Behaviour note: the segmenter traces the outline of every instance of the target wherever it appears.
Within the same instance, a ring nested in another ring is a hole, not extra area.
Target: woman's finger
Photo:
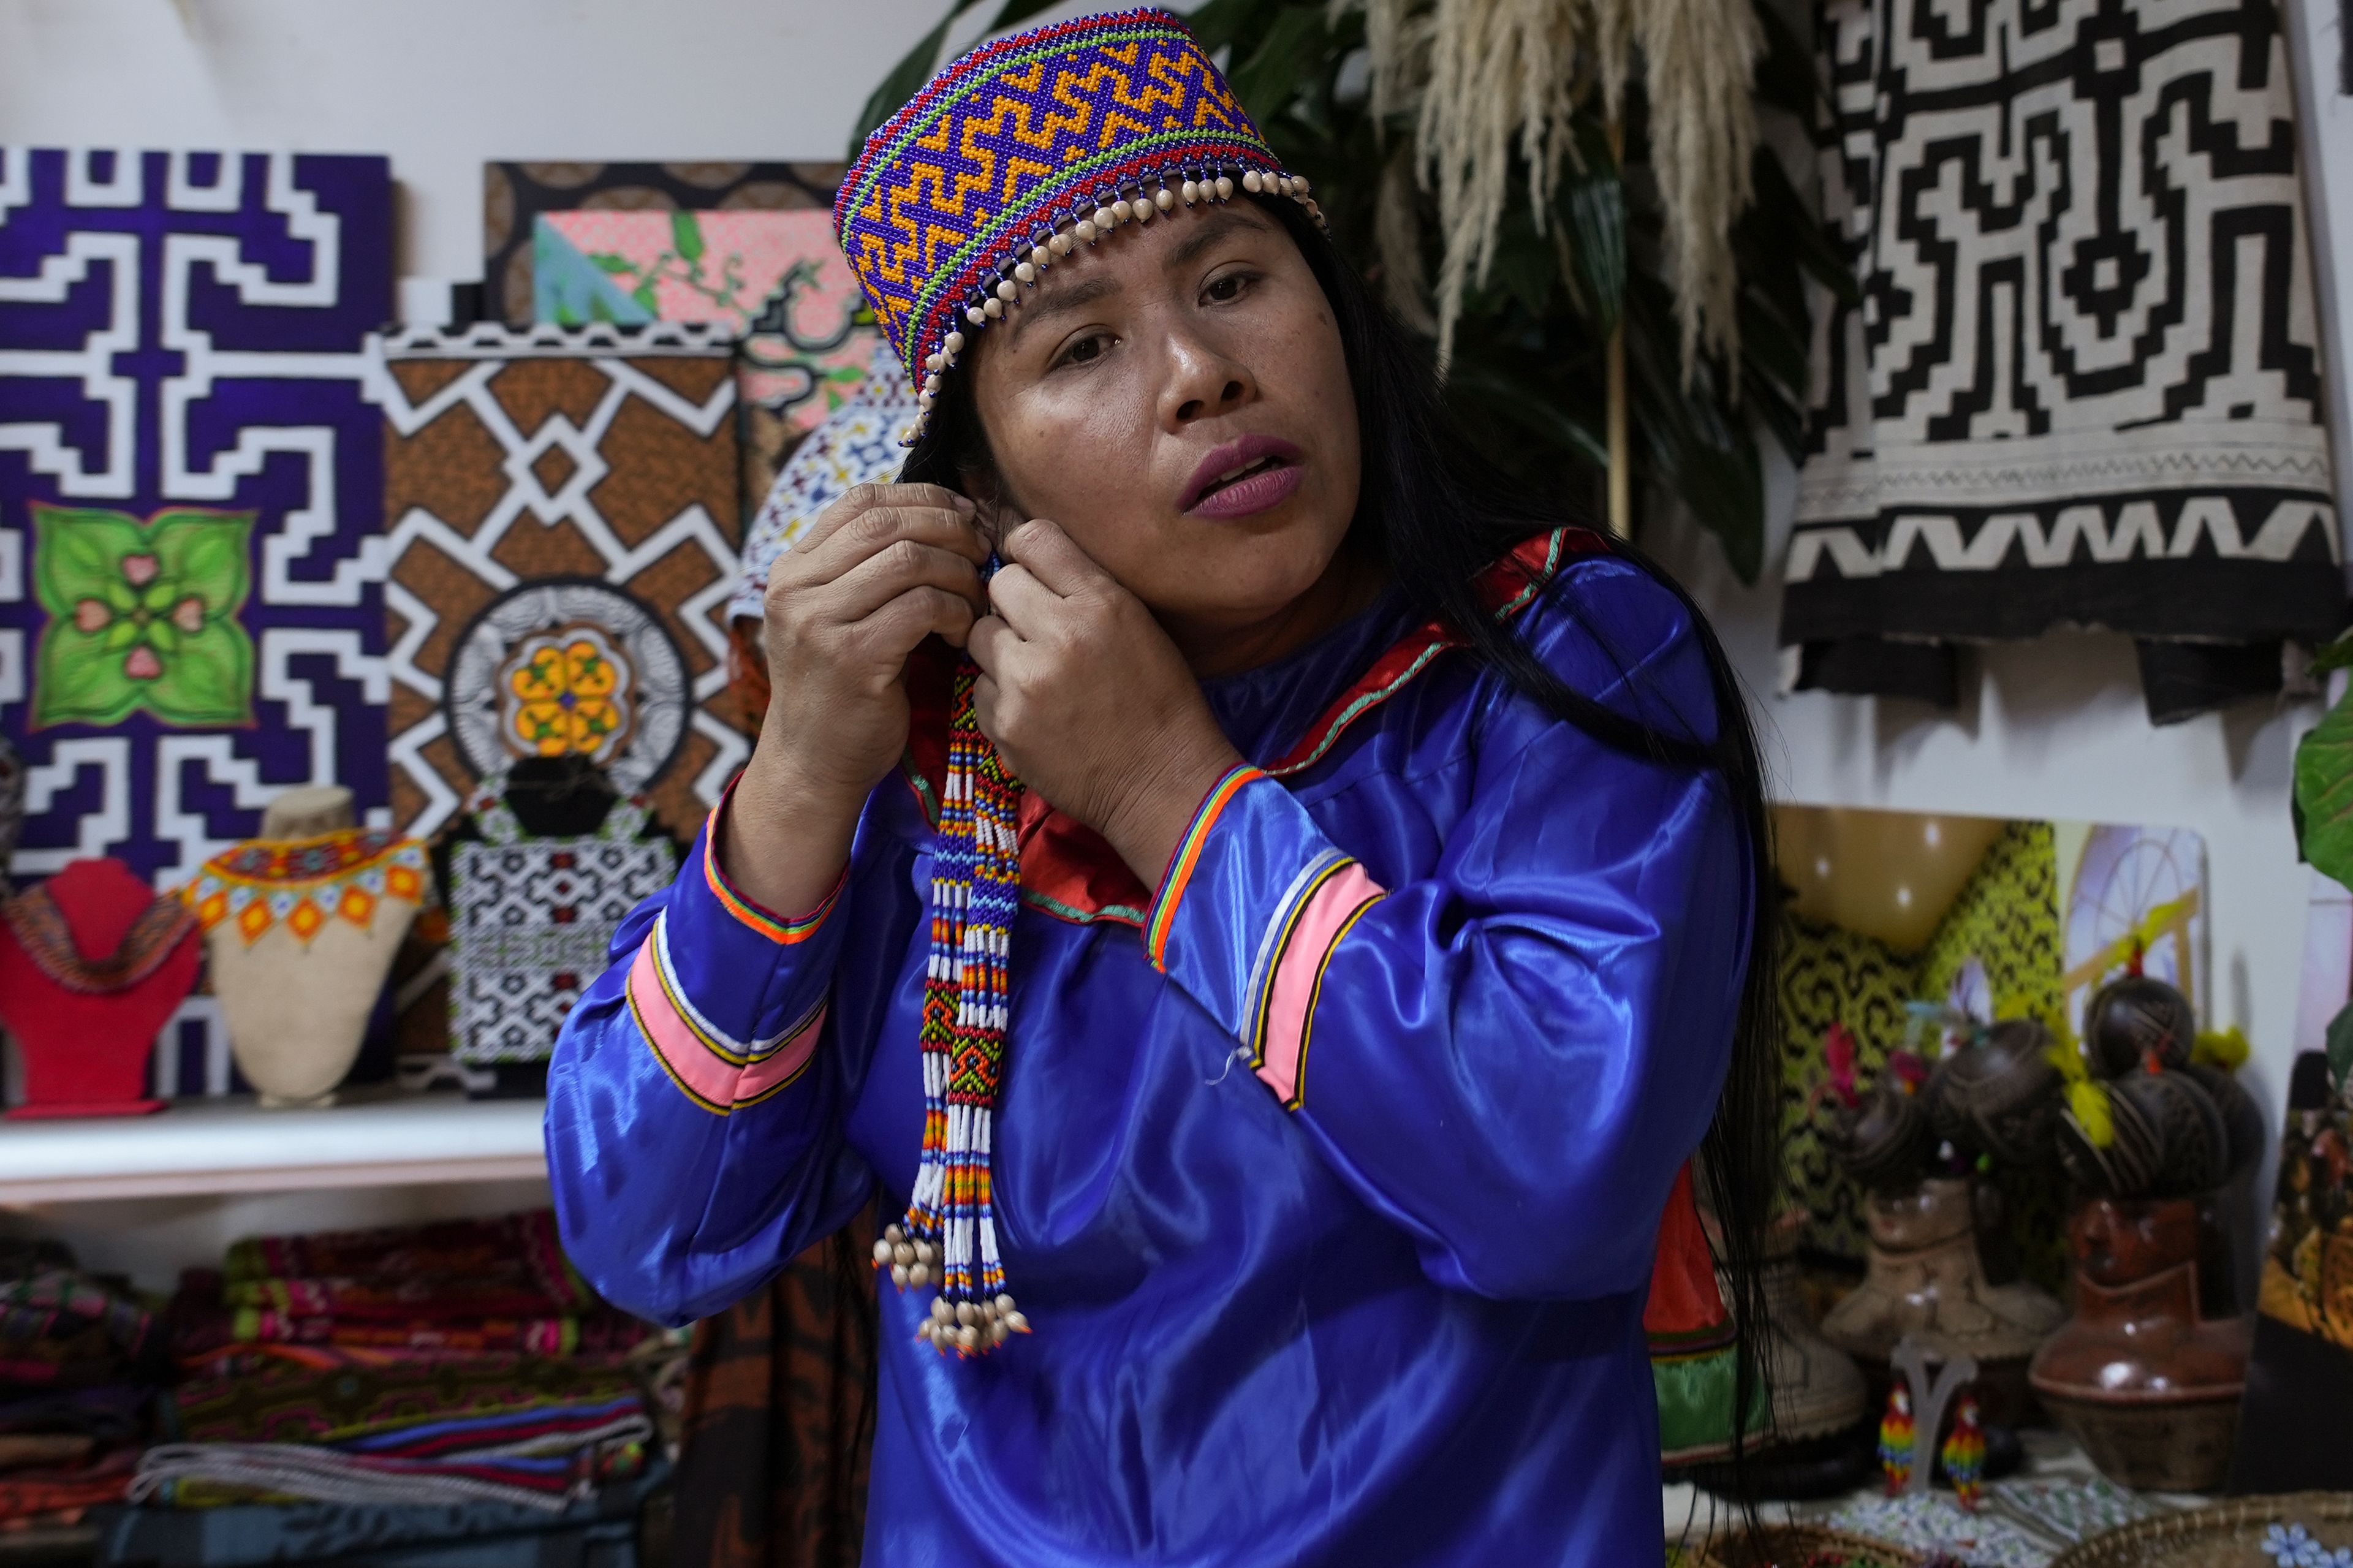
[[[953,646],[963,647],[977,616],[971,602],[947,590],[928,584],[912,588],[895,597],[849,628],[852,638],[860,645],[860,652],[877,660],[893,663],[903,659],[928,636],[938,635]]]
[[[1000,549],[1005,558],[1029,568],[1041,584],[1057,595],[1064,597],[1111,581],[1109,575],[1056,524],[1045,519],[1034,519],[1020,525],[1005,535]]]
[[[1027,566],[1016,563],[1002,566],[988,581],[987,590],[990,608],[1025,637],[1039,633],[1057,613],[1062,599],[1042,584]]]
[[[973,502],[938,485],[860,485],[818,515],[790,552],[829,563],[835,575],[912,530],[923,530],[926,544],[949,544],[956,533],[969,537],[969,546],[955,544],[958,553],[969,553],[975,561],[988,561],[988,547],[975,525]]]
[[[919,586],[932,586],[955,595],[965,601],[976,616],[986,612],[987,603],[978,568],[968,557],[940,546],[902,538],[886,546],[848,570],[819,593],[823,616],[839,624],[861,620],[903,593]]]
[[[992,614],[981,616],[973,624],[966,647],[976,664],[983,671],[992,674],[1003,668],[1003,661],[1020,638],[1018,633],[999,616]]]

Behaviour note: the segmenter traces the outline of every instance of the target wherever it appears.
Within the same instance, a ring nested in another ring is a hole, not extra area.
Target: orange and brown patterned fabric
[[[871,1207],[839,1232],[801,1254],[765,1290],[697,1326],[688,1372],[682,1450],[678,1471],[671,1561],[681,1568],[855,1568],[860,1558],[875,1414],[876,1325],[874,1273],[868,1252],[879,1221]]]

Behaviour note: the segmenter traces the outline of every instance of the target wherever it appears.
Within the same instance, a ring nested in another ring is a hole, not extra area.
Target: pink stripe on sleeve
[[[1263,1062],[1257,1074],[1287,1105],[1295,1101],[1308,1028],[1318,985],[1329,953],[1359,912],[1385,892],[1358,865],[1351,861],[1322,882],[1301,911],[1271,980]]]
[[[813,1057],[828,1010],[821,1005],[804,1025],[770,1055],[752,1062],[744,1069],[735,1090],[735,1105],[740,1107],[754,1103],[782,1089],[796,1079]]]
[[[812,1058],[828,1009],[821,1005],[774,1051],[744,1064],[728,1060],[688,1019],[666,984],[658,950],[660,927],[640,947],[630,969],[627,987],[633,1016],[659,1062],[675,1083],[703,1109],[723,1113],[764,1100],[793,1082]]]
[[[661,1065],[681,1089],[706,1110],[723,1112],[732,1106],[742,1069],[712,1055],[681,1016],[663,984],[655,952],[656,937],[650,934],[633,960],[626,986],[634,1018]]]

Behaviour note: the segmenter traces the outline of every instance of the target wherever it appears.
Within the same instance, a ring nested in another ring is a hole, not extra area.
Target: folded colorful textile
[[[121,1448],[87,1466],[18,1470],[0,1477],[0,1521],[32,1518],[121,1500],[132,1479],[135,1454],[130,1448]]]
[[[189,1381],[177,1390],[170,1405],[171,1436],[187,1442],[293,1442],[333,1446],[362,1445],[403,1434],[473,1421],[543,1420],[554,1433],[568,1424],[588,1430],[617,1410],[643,1416],[642,1403],[630,1371],[617,1360],[496,1357],[459,1362],[317,1369],[295,1365],[277,1365]]]
[[[115,1383],[76,1387],[51,1387],[0,1402],[0,1434],[70,1434],[87,1436],[104,1446],[145,1435],[153,1390],[146,1385]]]
[[[424,1226],[248,1238],[231,1247],[224,1270],[230,1283],[259,1279],[307,1280],[364,1286],[369,1282],[403,1287],[428,1282],[448,1282],[463,1289],[481,1289],[492,1284],[522,1288],[567,1311],[593,1306],[596,1299],[565,1259],[556,1236],[552,1210],[541,1209],[492,1218],[446,1222]]]
[[[590,1453],[553,1457],[502,1456],[470,1459],[415,1460],[346,1454],[337,1450],[287,1444],[174,1444],[156,1447],[142,1456],[128,1491],[129,1501],[186,1507],[291,1499],[363,1503],[496,1501],[554,1511],[587,1495],[610,1469],[634,1470],[643,1460],[623,1450],[609,1466]]]
[[[647,1498],[669,1482],[668,1469],[657,1464],[638,1478],[600,1487],[594,1495],[554,1512],[541,1507],[482,1501],[428,1505],[301,1502],[191,1509],[125,1507],[105,1510],[94,1519],[100,1536],[92,1558],[104,1568],[248,1568],[279,1563],[364,1563],[374,1568],[633,1568],[638,1514]],[[462,1559],[437,1556],[448,1552],[463,1552]]]
[[[69,1267],[49,1263],[0,1281],[0,1379],[23,1384],[95,1381],[148,1353],[153,1322],[146,1310],[132,1297]]]

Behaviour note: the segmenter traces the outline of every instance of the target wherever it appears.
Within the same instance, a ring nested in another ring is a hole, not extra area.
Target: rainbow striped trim
[[[633,1018],[659,1065],[682,1093],[702,1109],[722,1115],[763,1102],[797,1080],[813,1058],[828,1008],[821,1001],[807,1016],[769,1040],[744,1043],[730,1037],[696,1009],[677,982],[667,942],[667,914],[664,910],[632,961],[625,990]]]
[[[1172,854],[1145,922],[1145,939],[1146,953],[1155,967],[1166,973],[1166,948],[1176,912],[1195,869],[1207,837],[1224,809],[1243,786],[1271,775],[1251,764],[1240,763],[1229,770],[1206,795]]]
[[[1353,858],[1328,849],[1303,871],[1268,927],[1249,994],[1256,997],[1248,1042],[1254,1072],[1291,1110],[1303,1104],[1305,1063],[1312,1038],[1312,1025],[1325,972],[1335,951],[1358,921],[1387,894]]]
[[[813,935],[834,907],[848,881],[848,867],[834,887],[813,910],[798,919],[784,920],[761,909],[734,889],[720,868],[715,852],[723,815],[733,791],[731,784],[727,795],[709,816],[704,836],[702,867],[707,886],[724,909],[742,924],[772,942],[785,946],[798,943]]]

